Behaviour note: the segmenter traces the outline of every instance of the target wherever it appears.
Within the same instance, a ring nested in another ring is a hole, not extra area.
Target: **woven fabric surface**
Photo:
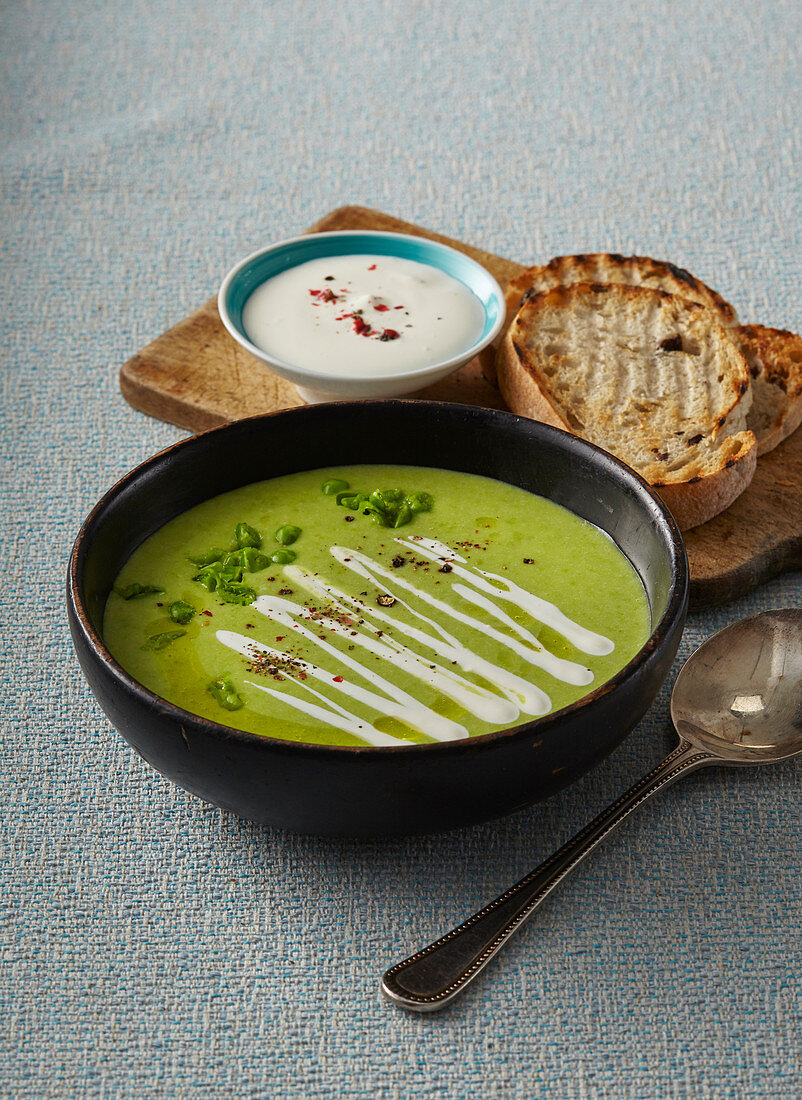
[[[800,331],[801,9],[794,0],[753,3],[564,0],[504,7],[482,3],[277,3],[18,0],[2,6],[0,221],[2,232],[3,689],[0,974],[0,1095],[12,1097],[346,1097],[393,1098],[798,1097],[802,1092],[800,770],[793,762],[770,769],[699,772],[647,807],[575,874],[463,999],[441,1015],[407,1016],[378,997],[381,971],[460,921],[540,861],[659,760],[670,744],[667,687],[625,744],[584,779],[542,804],[487,825],[431,837],[363,842],[297,837],[240,820],[181,791],[140,761],[106,720],[80,674],[64,617],[64,576],[71,543],[87,510],[122,473],[186,433],[128,408],[117,389],[119,364],[211,296],[229,265],[261,243],[298,233],[338,204],[363,203],[526,263],[573,251],[636,252],[676,261],[719,289],[745,319]],[[734,604],[690,616],[676,665],[710,632],[754,610],[802,604],[800,572],[775,579]]]

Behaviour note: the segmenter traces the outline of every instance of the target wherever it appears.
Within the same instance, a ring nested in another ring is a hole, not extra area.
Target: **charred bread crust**
[[[735,327],[731,336],[748,362],[752,382],[753,404],[747,417],[749,427],[757,437],[759,456],[769,452],[797,429],[802,421],[802,337],[791,332],[755,324]]]
[[[752,480],[757,465],[758,451],[753,432],[738,433],[742,438],[742,447],[737,456],[729,458],[721,469],[714,474],[703,477],[695,476],[682,483],[668,484],[650,483],[675,517],[681,530],[686,531],[703,524],[729,507],[745,490]],[[730,438],[738,440],[738,435]]]
[[[733,307],[716,291],[684,269],[669,262],[636,255],[629,256],[613,253],[590,253],[554,257],[546,264],[528,268],[509,282],[506,297],[508,324],[527,297],[558,285],[579,282],[589,282],[644,286],[663,290],[702,304],[716,311],[725,325],[737,324],[737,314]]]

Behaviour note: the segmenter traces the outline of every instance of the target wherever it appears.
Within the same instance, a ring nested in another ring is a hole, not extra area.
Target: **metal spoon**
[[[671,717],[680,740],[676,748],[654,769],[536,869],[458,927],[384,973],[382,992],[398,1006],[418,1012],[435,1011],[454,1001],[565,877],[629,815],[660,791],[685,774],[710,765],[741,766],[781,761],[802,752],[802,609],[771,610],[728,626],[708,639],[684,662],[671,696]]]

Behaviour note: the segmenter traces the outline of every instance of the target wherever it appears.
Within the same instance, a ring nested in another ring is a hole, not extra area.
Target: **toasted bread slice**
[[[500,348],[497,364],[501,392],[512,410],[581,435],[624,460],[656,488],[684,530],[697,526],[726,508],[750,483],[758,456],[755,436],[745,425],[751,399],[748,365],[713,310],[659,290],[621,285],[576,283],[531,296],[519,311]]]
[[[737,324],[736,310],[714,290],[686,270],[670,263],[642,256],[624,256],[612,253],[595,253],[555,257],[546,264],[528,268],[509,282],[506,290],[507,328],[526,298],[559,285],[568,285],[579,282],[618,284],[649,287],[667,292],[707,306],[717,312],[725,325]],[[494,365],[490,357],[482,359],[482,367],[488,382],[497,384]]]
[[[732,328],[731,336],[746,359],[751,372],[753,401],[747,417],[747,425],[758,439],[758,455],[766,454],[791,434],[802,422],[802,337],[788,331],[769,328],[761,325],[750,325]]]

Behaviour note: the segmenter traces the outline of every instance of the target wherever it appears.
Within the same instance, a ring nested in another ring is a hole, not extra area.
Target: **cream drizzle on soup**
[[[218,641],[253,661],[260,661],[278,677],[289,680],[296,671],[306,672],[305,690],[314,698],[287,698],[300,711],[346,730],[373,745],[401,744],[401,739],[383,733],[330,699],[342,695],[368,704],[381,714],[395,717],[437,740],[455,740],[469,736],[466,726],[438,714],[385,678],[397,666],[457,703],[473,717],[492,724],[514,725],[522,713],[539,716],[552,710],[548,695],[501,666],[492,664],[392,591],[396,586],[425,602],[426,594],[399,576],[393,577],[380,563],[352,549],[336,546],[329,549],[333,557],[378,588],[396,605],[400,602],[425,628],[411,626],[295,566],[284,567],[284,575],[303,589],[329,603],[334,615],[316,615],[309,606],[279,597],[259,596],[253,606],[263,615],[335,660],[336,668],[324,668],[306,661],[295,661],[288,672],[285,653],[234,632],[218,631]],[[411,540],[395,539],[399,544],[424,553],[434,561],[450,565],[474,587],[451,583],[447,598],[428,601],[447,616],[493,637],[525,661],[566,683],[585,686],[593,682],[593,673],[582,664],[554,657],[527,628],[515,622],[496,602],[480,594],[490,591],[524,610],[536,608],[541,617],[586,653],[610,654],[615,643],[570,621],[553,605],[492,573],[460,566],[466,559],[438,541],[413,536]],[[307,624],[340,635],[379,659],[381,672],[360,660],[338,652],[325,637]],[[488,610],[506,629],[492,627],[458,609],[460,596]],[[341,672],[343,666],[385,693],[386,697],[360,686]],[[455,668],[481,676],[494,687],[482,687],[456,672]],[[400,633],[415,641],[424,652],[417,652],[399,640]],[[277,697],[277,690],[251,680],[250,685]],[[311,678],[327,687],[329,699],[307,681]],[[500,590],[486,581],[491,577],[501,582]]]

